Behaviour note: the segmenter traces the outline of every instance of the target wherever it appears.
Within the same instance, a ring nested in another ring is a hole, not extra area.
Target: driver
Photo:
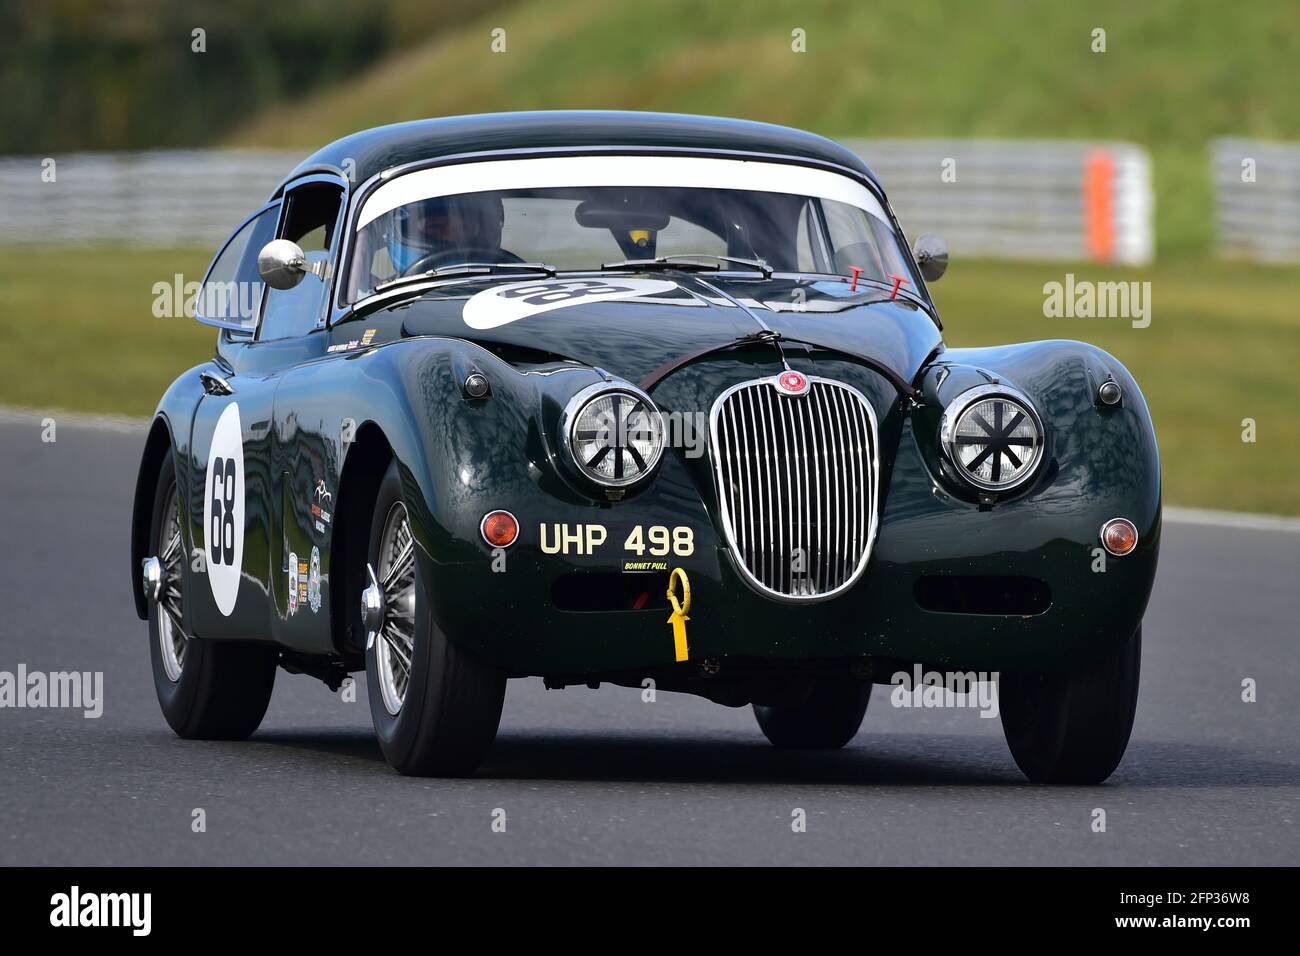
[[[504,218],[502,198],[489,194],[465,194],[456,196],[432,198],[404,205],[396,210],[386,241],[388,255],[398,275],[405,274],[419,263],[429,269],[464,261],[510,261],[514,258],[500,247]]]

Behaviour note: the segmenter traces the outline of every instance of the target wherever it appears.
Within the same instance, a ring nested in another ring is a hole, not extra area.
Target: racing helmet
[[[504,218],[504,208],[501,198],[494,194],[462,194],[457,196],[436,197],[405,204],[392,211],[385,237],[387,252],[398,275],[402,274],[420,260],[431,255],[444,253],[449,256],[457,250],[484,252],[499,251]]]

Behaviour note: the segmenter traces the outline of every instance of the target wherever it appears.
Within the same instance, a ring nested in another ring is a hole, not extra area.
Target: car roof
[[[410,163],[464,154],[518,150],[574,149],[607,147],[749,152],[780,155],[838,165],[856,171],[880,190],[880,182],[857,154],[827,138],[789,127],[738,119],[653,112],[578,110],[495,113],[426,119],[378,127],[351,134],[323,147],[296,167],[280,188],[302,174],[324,171],[349,173],[358,185],[387,169]]]

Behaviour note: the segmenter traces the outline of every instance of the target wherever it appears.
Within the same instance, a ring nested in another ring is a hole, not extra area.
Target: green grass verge
[[[153,315],[155,282],[171,283],[178,272],[188,281],[200,281],[214,250],[151,250],[120,248],[54,248],[0,245],[0,314],[5,315],[5,335],[0,351],[0,404],[142,416],[150,415],[166,387],[184,370],[214,354],[215,330],[185,317],[159,318]]]
[[[1163,457],[1166,501],[1181,505],[1300,514],[1300,427],[1294,366],[1300,347],[1300,327],[1293,315],[1300,270],[1259,268],[1183,257],[1137,271],[1084,265],[956,261],[935,290],[952,346],[984,345],[1052,338],[1077,338],[1105,348],[1133,370],[1152,408]],[[155,282],[171,282],[174,274],[199,278],[210,254],[209,250],[55,249],[8,247],[0,257],[0,310],[6,317],[5,345],[0,351],[0,404],[147,416],[176,374],[212,354],[215,332],[188,319],[154,317]],[[1050,319],[1043,316],[1043,283],[1063,280],[1068,271],[1078,279],[1151,281],[1152,323],[1137,330],[1125,319]],[[1243,418],[1255,419],[1258,439],[1251,445],[1241,440]]]

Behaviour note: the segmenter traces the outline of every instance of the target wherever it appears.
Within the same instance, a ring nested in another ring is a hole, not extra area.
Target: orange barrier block
[[[1084,222],[1087,251],[1092,258],[1099,261],[1109,261],[1113,258],[1115,249],[1114,222],[1114,193],[1115,163],[1109,152],[1104,150],[1094,150],[1085,159],[1083,180]]]

